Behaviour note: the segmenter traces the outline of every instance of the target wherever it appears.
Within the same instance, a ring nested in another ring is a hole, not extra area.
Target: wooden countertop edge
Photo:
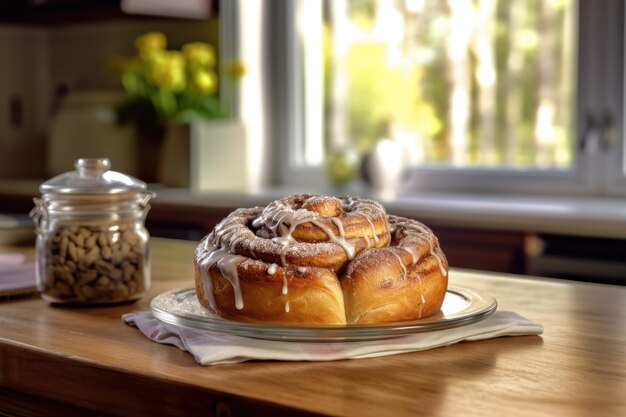
[[[0,376],[0,386],[27,394],[59,403],[68,404],[70,408],[81,408],[114,415],[142,416],[148,414],[173,416],[204,415],[256,415],[263,413],[279,416],[291,416],[295,415],[312,416],[323,415],[257,399],[197,386],[180,381],[175,381],[153,376],[149,376],[79,357],[67,355],[57,352],[51,352],[32,346],[5,339],[0,339],[0,354],[2,369]]]

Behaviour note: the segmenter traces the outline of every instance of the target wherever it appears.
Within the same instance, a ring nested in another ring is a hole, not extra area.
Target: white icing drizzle
[[[416,247],[414,246],[408,246],[406,247],[398,247],[398,248],[407,252],[412,256],[412,266],[416,265],[419,261],[419,255]]]
[[[217,245],[221,247],[221,240],[223,236],[229,232],[234,230],[241,226],[237,223],[230,224],[225,226],[225,221],[230,219],[227,218],[222,222],[215,227],[215,234],[217,238]]]
[[[399,249],[403,250],[411,255],[412,259],[412,263],[410,267],[412,267],[418,263],[419,259],[419,255],[416,246],[409,246],[407,247],[396,247]],[[425,298],[423,292],[422,281],[421,276],[417,275],[420,291],[420,299],[421,303],[419,308],[419,312],[418,319],[421,318],[423,307],[425,303]],[[396,255],[400,263],[403,265],[400,257]],[[407,269],[405,267],[405,278]]]
[[[281,261],[284,267],[286,263],[286,249],[296,241],[291,235],[299,225],[310,222],[323,231],[331,242],[338,244],[344,249],[349,259],[353,259],[356,251],[355,244],[358,239],[346,239],[343,223],[340,217],[332,217],[328,219],[338,228],[339,236],[336,236],[332,229],[328,225],[321,221],[318,213],[314,212],[298,216],[293,208],[289,207],[285,201],[277,200],[269,205],[252,223],[253,227],[259,228],[265,226],[273,236],[272,241],[282,246],[281,255]],[[376,214],[384,218],[386,215],[384,209],[371,200],[361,200],[351,197],[346,201],[342,201],[342,208],[350,210],[359,204],[359,209],[370,224],[374,240],[378,243],[379,237],[375,231],[375,227],[370,215]],[[369,247],[371,243],[367,237]]]
[[[367,248],[371,248],[371,241],[367,235],[367,234],[364,229],[363,232],[363,236],[366,242]]]
[[[290,224],[292,217],[289,212],[283,211],[276,211],[271,217],[267,217],[267,214],[273,214],[271,213],[263,214],[260,218],[262,221],[262,225],[266,227],[270,230],[272,235],[276,236],[280,234],[277,231],[281,225],[282,227],[284,222]]]
[[[202,280],[204,292],[207,299],[210,307],[215,311],[217,311],[213,290],[212,280],[209,274],[209,269],[212,264],[217,260],[211,259],[211,255],[215,253],[216,247],[209,244],[209,239],[206,239],[204,249],[209,252],[208,256],[203,256],[199,263],[199,267],[200,273]]]
[[[391,247],[389,252],[398,260],[398,262],[402,269],[404,274],[404,278],[406,278],[407,274],[407,269],[402,260],[401,256],[392,248]]]
[[[379,239],[379,238],[376,232],[375,226],[372,220],[368,215],[364,214],[363,213],[363,217],[369,222],[372,232],[373,237],[376,243],[378,243]]]
[[[268,275],[274,275],[277,269],[278,265],[274,263],[272,263],[268,268],[266,272],[267,272]]]
[[[344,238],[343,233],[343,227],[339,228],[340,232],[340,237],[335,236],[331,229],[322,223],[317,221],[312,221],[312,223],[325,232],[329,238],[330,241],[338,244],[345,250],[349,260],[353,259],[355,255],[355,247],[354,242],[350,242]],[[337,225],[341,223],[340,218],[331,218],[331,221]],[[335,223],[336,219],[339,223]]]
[[[235,306],[239,311],[244,307],[237,270],[237,266],[247,259],[243,256],[237,255],[228,252],[227,248],[218,248],[213,245],[205,245],[207,251],[201,255],[202,259],[199,262],[199,268],[204,287],[204,291],[208,299],[209,305],[213,310],[217,311],[216,303],[214,297],[212,281],[209,272],[210,268],[216,264],[224,276],[230,283],[233,288],[235,299]]]
[[[443,262],[441,258],[434,250],[434,239],[431,233],[429,233],[427,229],[416,222],[409,219],[405,221],[400,221],[396,222],[391,226],[394,230],[398,227],[404,227],[418,232],[422,235],[426,237],[429,242],[429,251],[432,256],[437,260],[440,271],[443,276],[447,276],[447,272],[443,265]]]
[[[421,319],[423,311],[424,303],[423,303],[421,304],[420,305],[418,311],[418,319]]]
[[[234,216],[239,212],[235,211],[228,216],[217,225],[215,227],[213,233],[216,247],[222,247],[222,239],[228,234],[230,234],[230,251],[235,252],[236,245],[241,241],[246,239],[246,230],[241,229],[241,224],[237,222],[230,223]],[[260,206],[249,210],[252,212],[248,214],[248,221],[249,221],[255,218],[261,210]],[[252,249],[249,250],[256,259],[256,255]]]
[[[288,313],[290,312],[290,307],[289,302],[288,300],[285,304],[285,312]]]
[[[355,199],[354,197],[349,197],[348,202],[347,209],[352,210],[356,204],[360,203],[361,207],[359,207],[360,215],[367,220],[370,225],[372,231],[372,235],[375,242],[378,243],[379,239],[375,226],[372,220],[372,216],[378,216],[387,219],[386,213],[383,208],[379,206],[374,202],[372,201]],[[387,225],[386,220],[383,224]]]
[[[289,235],[285,236],[272,237],[274,238],[270,239],[275,243],[281,245],[283,248],[289,245],[295,241],[292,237],[290,233]]]
[[[400,221],[394,216],[390,216],[390,224],[393,232],[394,231],[401,227],[414,231],[428,240],[429,246],[429,253],[436,259],[442,275],[446,276],[447,272],[443,265],[443,260],[435,251],[435,238],[426,227],[415,221],[408,219]],[[420,289],[420,303],[418,311],[418,320],[422,317],[424,307],[426,300],[424,295],[421,277],[417,275]],[[401,246],[399,248],[411,254],[414,266],[419,260],[419,254],[415,246]]]
[[[246,260],[246,258],[240,255],[235,255],[228,253],[223,256],[217,263],[217,265],[223,275],[230,283],[233,288],[235,299],[235,307],[239,310],[243,309],[244,305],[237,270],[239,264]]]
[[[283,273],[283,282],[282,293],[283,295],[287,295],[288,291],[288,283],[286,273]]]
[[[284,245],[282,249],[280,255],[281,264],[283,267],[287,265],[286,258],[286,251],[287,245]]]
[[[281,264],[283,267],[287,265],[286,258],[286,253],[288,249],[288,248],[293,240],[291,236],[289,235],[290,236],[280,237],[276,237],[272,238],[272,241],[277,244],[281,246],[279,254],[281,262]]]
[[[433,250],[434,245],[432,239],[428,239],[430,244],[429,246],[430,254],[435,257],[438,263],[441,273],[443,276],[447,276],[447,272],[443,266],[442,260],[440,256],[434,252],[434,248]]]
[[[232,240],[232,241],[230,245],[230,252],[235,253],[237,244],[245,238],[244,236],[240,236]]]
[[[252,226],[256,229],[260,228],[263,224],[264,222],[264,218],[262,215],[255,218],[252,223]]]
[[[338,230],[340,238],[343,239],[345,239],[345,231],[341,219],[337,217],[333,217],[330,219],[332,223],[334,223]]]
[[[298,272],[303,274],[304,273],[308,270],[306,269],[308,268],[304,267],[301,266],[297,268],[297,270]]]

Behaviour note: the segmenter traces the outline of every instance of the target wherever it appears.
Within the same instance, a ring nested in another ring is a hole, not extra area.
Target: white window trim
[[[575,168],[569,171],[552,170],[478,169],[471,168],[455,169],[424,167],[412,169],[407,175],[402,188],[402,194],[413,194],[423,191],[450,192],[488,192],[525,194],[594,195],[626,195],[626,177],[622,170],[626,159],[623,129],[624,111],[623,101],[626,96],[623,79],[626,33],[624,27],[624,6],[621,0],[608,0],[604,1],[580,0],[578,7],[579,21],[578,38],[577,133],[585,131],[585,115],[589,114],[599,119],[603,113],[611,114],[612,128],[607,132],[590,131],[586,138],[579,138],[573,146],[580,146],[580,142],[587,141],[586,152],[577,152]],[[270,147],[271,182],[276,185],[322,187],[326,185],[323,166],[304,166],[298,157],[305,132],[303,116],[303,70],[295,18],[296,2],[289,0],[266,0],[265,27],[269,29],[267,41],[271,47],[267,49],[268,89],[271,93],[266,102],[270,109],[271,142]],[[609,144],[606,139],[607,135],[620,139]],[[602,143],[593,143],[598,136]],[[229,35],[222,30],[222,36]]]

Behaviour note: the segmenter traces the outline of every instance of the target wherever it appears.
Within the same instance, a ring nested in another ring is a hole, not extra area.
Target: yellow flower
[[[169,62],[168,61],[168,65],[175,66],[180,68],[184,68],[185,66],[185,60],[184,56],[181,52],[177,51],[168,51],[166,58]]]
[[[209,44],[201,42],[194,42],[185,44],[182,48],[184,54],[191,65],[196,66],[204,66],[211,67],[215,65],[215,55],[214,48]]]
[[[180,52],[176,51],[167,51],[164,50],[153,53],[149,62],[149,67],[153,68],[156,67],[174,67],[182,69],[186,68],[185,67],[185,61],[183,56]]]
[[[136,38],[135,44],[139,52],[139,55],[142,60],[147,61],[153,60],[155,56],[161,53],[164,49],[166,45],[166,38],[162,33],[158,32],[150,32]]]
[[[162,49],[158,49],[142,48],[139,52],[140,59],[145,62],[153,62],[157,61],[162,60],[167,51]]]
[[[160,32],[149,32],[140,36],[135,39],[135,46],[139,51],[144,50],[155,50],[164,49],[166,46],[166,38],[164,34]]]
[[[246,68],[244,63],[240,60],[235,59],[230,62],[227,69],[228,73],[232,78],[237,79],[241,78],[246,72]]]
[[[179,50],[166,50],[167,39],[161,32],[148,32],[136,38],[137,57],[131,60],[118,57],[111,59],[109,66],[120,79],[124,88],[130,97],[147,101],[162,120],[171,120],[199,115],[207,117],[221,117],[218,98],[214,96],[219,88],[219,81],[215,66],[217,58],[213,46],[207,43],[199,42],[188,43]],[[232,67],[232,74],[239,76],[246,71],[241,63]]]
[[[176,51],[162,51],[161,53],[153,55],[150,68],[150,77],[154,83],[158,86],[169,88],[176,92],[184,90],[186,84],[185,73],[185,62],[181,53]]]
[[[167,66],[163,66],[159,67],[155,67],[151,72],[151,77],[154,83],[159,86],[171,89],[172,91],[179,92],[184,90],[186,83],[184,71],[175,67]]]
[[[194,84],[198,90],[202,92],[207,94],[211,94],[217,91],[218,83],[218,79],[217,75],[214,71],[208,70],[198,70],[193,73],[192,77]]]
[[[182,53],[178,51],[158,50],[142,50],[140,53],[143,61],[146,62],[152,66],[157,65],[166,65],[184,67],[186,62]]]

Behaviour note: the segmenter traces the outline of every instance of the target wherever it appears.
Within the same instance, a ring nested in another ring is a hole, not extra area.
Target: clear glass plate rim
[[[335,339],[349,340],[362,337],[382,337],[387,338],[406,334],[441,330],[473,323],[482,320],[494,312],[497,307],[497,301],[491,296],[466,287],[452,285],[448,287],[448,292],[469,300],[468,307],[449,316],[437,319],[425,319],[413,321],[370,325],[297,326],[273,324],[236,322],[218,317],[204,317],[193,314],[182,316],[166,311],[158,305],[159,300],[164,297],[179,294],[195,293],[195,289],[191,288],[169,290],[162,293],[153,298],[150,303],[150,310],[155,317],[164,322],[201,330],[216,331],[257,338],[290,339],[301,337],[307,340],[314,339],[328,340]]]

